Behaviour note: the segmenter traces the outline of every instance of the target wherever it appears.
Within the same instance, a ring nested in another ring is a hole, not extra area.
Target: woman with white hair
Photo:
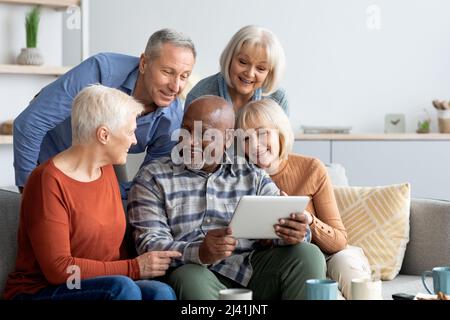
[[[288,112],[288,101],[284,90],[278,86],[283,75],[285,64],[285,57],[283,48],[274,33],[264,28],[252,25],[242,28],[233,36],[223,51],[220,58],[220,72],[198,82],[188,94],[185,103],[185,110],[193,100],[204,95],[214,95],[221,96],[233,105],[236,111],[250,101],[259,100],[265,97],[272,99],[280,105],[287,114]]]
[[[82,90],[75,98],[72,109],[72,146],[39,166],[33,171],[25,186],[22,200],[18,240],[18,251],[15,270],[9,275],[4,295],[6,299],[25,300],[103,299],[128,300],[176,299],[171,286],[155,280],[139,280],[163,276],[172,258],[182,256],[178,251],[148,252],[134,259],[121,259],[121,245],[125,234],[126,222],[118,184],[112,164],[124,164],[130,147],[135,143],[136,118],[143,110],[143,106],[133,98],[118,90],[94,84]]]
[[[308,196],[312,199],[301,216],[294,215],[285,222],[284,226],[289,228],[296,224],[308,224],[312,233],[311,242],[317,245],[326,256],[327,264],[327,275],[337,282],[344,296],[349,298],[351,290],[351,280],[355,278],[370,278],[371,274],[370,266],[361,248],[347,245],[347,234],[339,212],[330,178],[325,167],[320,160],[313,158],[291,153],[294,141],[294,135],[288,118],[279,105],[271,99],[263,99],[263,100],[251,102],[239,110],[236,121],[236,128],[245,131],[240,135],[245,138],[238,142],[239,150],[243,151],[247,159],[261,168],[265,169],[284,195],[295,196]],[[292,228],[290,236],[295,237],[295,232]]]

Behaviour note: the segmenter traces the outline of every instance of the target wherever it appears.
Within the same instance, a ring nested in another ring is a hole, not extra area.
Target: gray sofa
[[[424,270],[430,270],[432,267],[450,265],[450,202],[434,200],[413,199],[411,204],[410,227],[410,240],[408,244],[400,273],[393,281],[383,281],[383,299],[391,299],[393,293],[403,292],[413,294],[420,292],[425,292],[419,276]],[[20,199],[20,195],[11,191],[0,190],[0,296],[3,296],[3,291],[7,276],[14,267],[17,244],[16,240]]]

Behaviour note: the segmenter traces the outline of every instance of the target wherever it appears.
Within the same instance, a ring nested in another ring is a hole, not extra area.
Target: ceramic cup
[[[351,300],[382,300],[382,284],[381,280],[373,281],[374,280],[363,278],[365,279],[353,279],[351,283]]]
[[[430,294],[439,294],[437,293],[442,292],[448,296],[450,293],[450,267],[436,267],[429,271],[424,271],[422,274],[422,281],[425,288]],[[425,280],[425,276],[432,276],[433,282],[434,293],[427,287]]]
[[[243,288],[232,288],[230,289],[224,289],[219,291],[219,300],[252,300],[252,290]]]
[[[310,279],[306,281],[307,299],[310,300],[337,300],[337,293],[338,287],[337,282],[327,279]]]
[[[450,133],[450,109],[446,110],[438,110],[438,122],[439,132],[442,133]]]

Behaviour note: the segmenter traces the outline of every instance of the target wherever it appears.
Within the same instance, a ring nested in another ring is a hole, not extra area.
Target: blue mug
[[[337,300],[337,295],[338,285],[336,281],[325,279],[310,279],[306,281],[307,299],[310,300]]]
[[[433,293],[427,286],[425,280],[425,276],[432,276],[433,279],[434,294],[437,294],[440,292],[442,292],[448,296],[450,293],[450,267],[436,267],[429,271],[424,271],[422,274],[422,281],[425,288],[431,295]]]

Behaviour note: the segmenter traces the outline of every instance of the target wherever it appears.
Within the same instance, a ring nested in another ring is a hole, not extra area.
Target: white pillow
[[[331,181],[334,186],[348,186],[349,184],[348,179],[346,175],[345,168],[340,164],[336,163],[333,163],[329,164],[325,164],[325,166],[327,170],[330,177]]]

